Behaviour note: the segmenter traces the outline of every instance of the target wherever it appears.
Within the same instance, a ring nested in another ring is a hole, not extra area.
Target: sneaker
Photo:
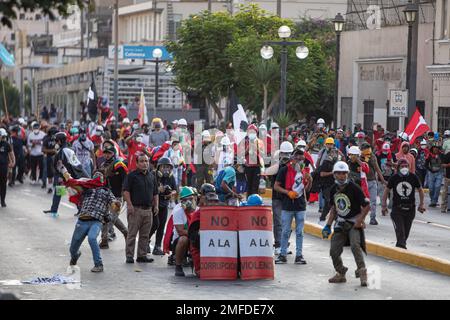
[[[319,208],[318,212],[321,213],[323,212],[323,208]]]
[[[70,261],[70,265],[73,266],[77,264],[77,262],[81,255],[81,254],[80,250],[77,255],[77,257],[72,257]]]
[[[360,282],[362,287],[367,287],[367,270],[364,268],[362,268],[357,270],[360,278]]]
[[[109,246],[107,241],[101,241],[99,244],[99,248],[102,249],[109,249]]]
[[[281,254],[281,248],[279,247],[275,248],[274,249],[274,255],[277,256]]]
[[[116,238],[117,237],[115,233],[111,233],[110,235],[109,233],[108,240],[109,241],[114,241]]]
[[[131,257],[126,257],[126,263],[130,264],[134,263],[134,259]]]
[[[376,219],[375,218],[371,218],[370,221],[370,225],[378,225],[378,223]]]
[[[7,207],[6,203],[4,202],[2,202],[1,205],[1,207]]]
[[[41,189],[46,189],[47,186],[44,184],[45,185],[41,185]]]
[[[102,272],[104,271],[103,266],[104,265],[97,265],[99,266],[94,266],[91,270],[91,272],[97,273]]]
[[[175,265],[175,257],[173,254],[168,257],[168,261],[167,264],[171,266]]]
[[[47,191],[48,194],[52,194],[53,193],[53,189],[51,188],[50,187]]]
[[[428,207],[432,208],[437,207],[437,204],[433,203],[432,203],[428,205],[430,206]]]
[[[9,183],[8,185],[9,187],[13,187],[15,185],[13,183]]]
[[[304,259],[302,255],[301,256],[297,256],[295,259],[295,264],[300,264],[304,265],[307,264],[305,259]]]
[[[184,270],[183,272],[183,267],[180,265],[176,265],[175,270],[175,276],[185,277],[183,276],[185,276]]]
[[[165,254],[161,249],[160,247],[156,247],[156,245],[152,252],[153,255],[164,256]]]
[[[153,258],[143,257],[138,257],[136,260],[136,262],[141,263],[151,263],[155,260]]]
[[[287,259],[286,256],[284,256],[280,254],[276,260],[275,259],[275,264],[285,264],[287,263]]]
[[[345,275],[348,269],[349,268],[344,267],[343,269],[343,273],[341,273],[337,272],[336,275],[328,280],[329,283],[344,283],[346,282],[346,278]]]

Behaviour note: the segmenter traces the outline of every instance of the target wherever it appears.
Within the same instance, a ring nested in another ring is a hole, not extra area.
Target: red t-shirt
[[[137,168],[136,161],[136,154],[137,152],[141,152],[145,150],[147,146],[143,143],[139,143],[132,139],[128,143],[128,166],[129,172],[133,171]]]

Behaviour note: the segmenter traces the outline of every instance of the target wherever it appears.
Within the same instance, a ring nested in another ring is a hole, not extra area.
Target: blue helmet
[[[249,196],[246,203],[247,206],[259,206],[263,205],[263,200],[260,195],[256,194],[253,194]]]

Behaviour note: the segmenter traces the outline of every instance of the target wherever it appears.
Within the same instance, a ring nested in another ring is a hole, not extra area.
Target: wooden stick
[[[5,91],[4,82],[3,77],[0,76],[2,84],[3,96],[5,111],[6,117],[8,120],[9,123],[9,115],[7,105]],[[0,69],[1,71],[1,66]]]

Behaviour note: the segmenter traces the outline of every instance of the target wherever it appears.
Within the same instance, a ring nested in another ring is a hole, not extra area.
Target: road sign
[[[407,117],[408,115],[408,91],[406,90],[391,90],[390,93],[389,115],[391,117]]]
[[[163,54],[160,60],[172,60],[172,56],[167,50],[164,46],[139,46],[120,45],[118,48],[118,59],[141,59],[150,60],[154,59],[153,56],[153,50],[157,48],[161,49]],[[108,56],[110,59],[114,59],[114,45],[109,45],[109,52]]]

